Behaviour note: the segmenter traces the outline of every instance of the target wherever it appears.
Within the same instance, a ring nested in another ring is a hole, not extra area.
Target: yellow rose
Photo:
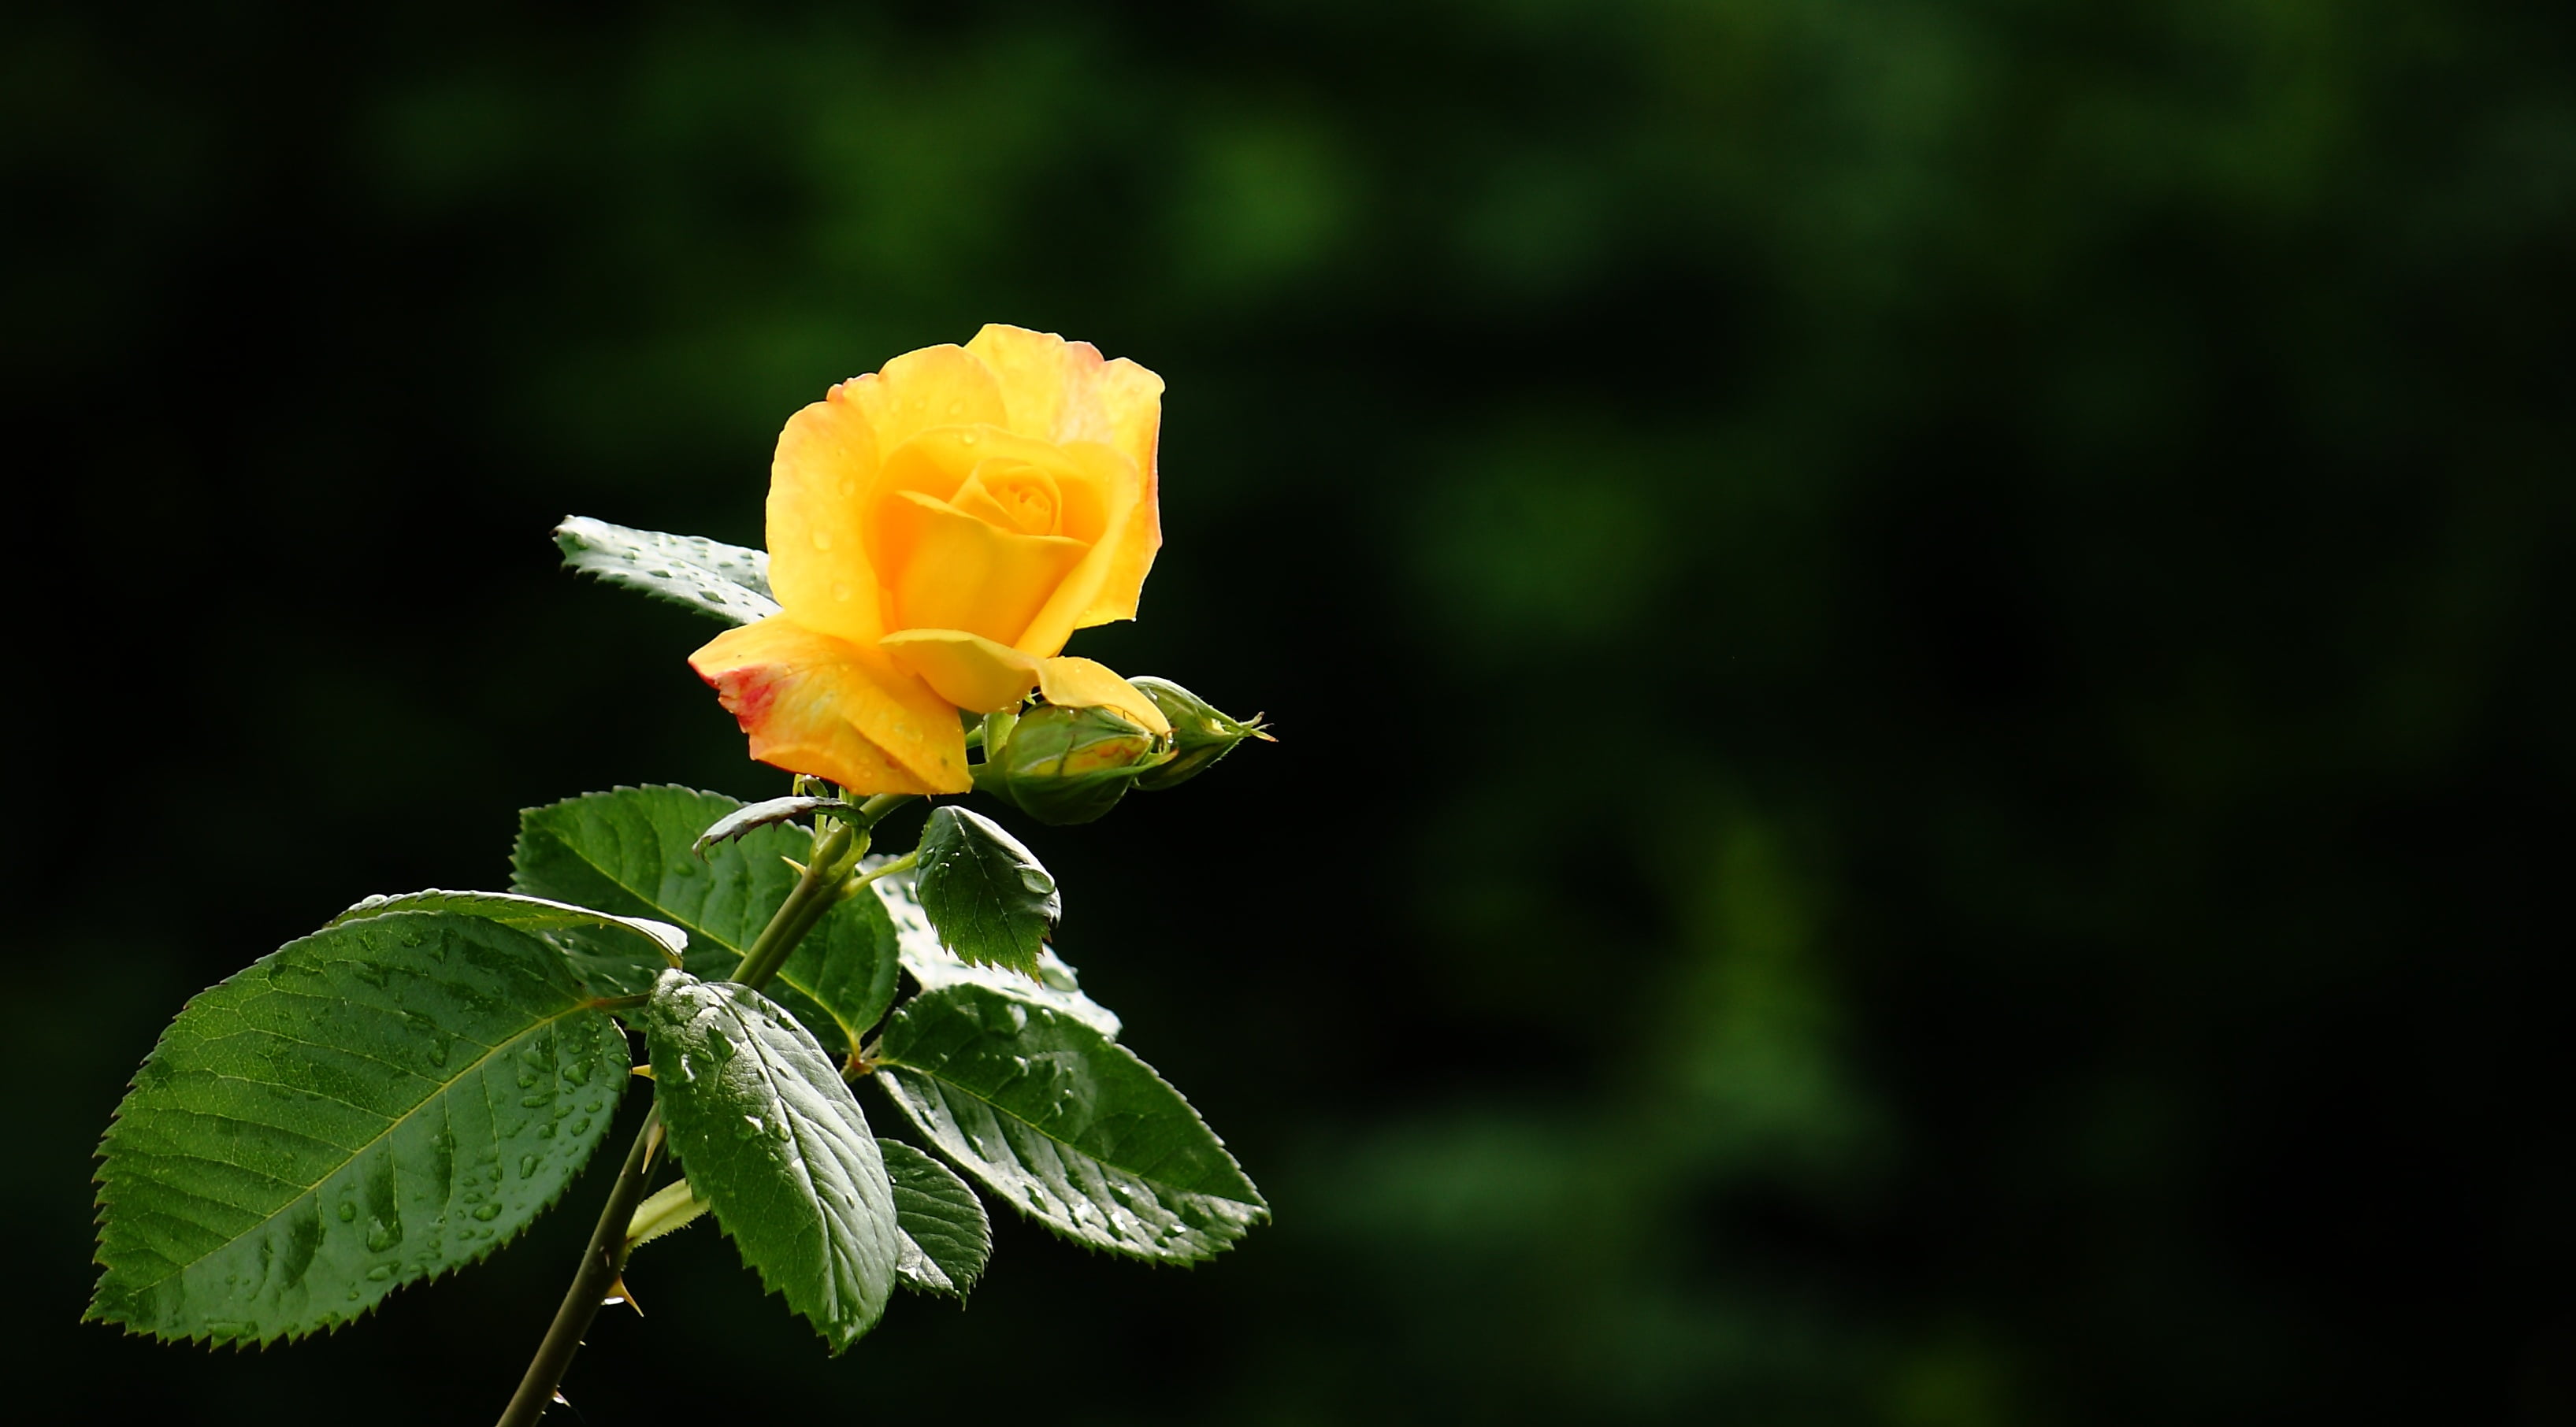
[[[828,778],[851,792],[958,793],[971,787],[959,710],[984,713],[1012,706],[1037,687],[1055,704],[1118,707],[1163,732],[1170,726],[1152,702],[1101,664],[1058,655],[1074,629],[1131,618],[1160,541],[1156,461],[1162,379],[1129,360],[1104,361],[1092,346],[997,323],[966,344],[921,348],[838,386],[788,420],[777,445],[766,512],[771,586],[783,612],[709,641],[690,661],[749,735],[751,756],[781,768]]]

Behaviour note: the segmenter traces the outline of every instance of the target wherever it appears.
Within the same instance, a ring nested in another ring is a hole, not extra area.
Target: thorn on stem
[[[610,1286],[602,1301],[602,1307],[610,1306],[622,1303],[631,1308],[639,1317],[645,1314],[632,1292],[624,1283],[621,1274]]]

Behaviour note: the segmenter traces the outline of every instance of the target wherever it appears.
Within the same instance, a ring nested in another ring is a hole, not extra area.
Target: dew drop
[[[829,551],[832,547],[832,543],[829,533],[822,529],[816,528],[811,532],[810,537],[813,548],[818,551]]]
[[[379,1282],[387,1281],[392,1276],[392,1268],[388,1265],[378,1265],[368,1271],[366,1276],[370,1281]]]
[[[345,1201],[337,1207],[337,1216],[341,1222],[346,1223],[354,1222],[356,1215],[356,1207],[353,1202]]]
[[[498,1217],[502,1207],[498,1200],[480,1205],[473,1210],[471,1215],[478,1220],[487,1222]]]
[[[835,581],[830,588],[834,601],[847,602],[853,597],[853,592],[850,586],[845,582]]]
[[[570,1131],[574,1136],[586,1135],[593,1121],[586,1116],[572,1123]]]
[[[521,1157],[519,1163],[519,1174],[522,1179],[531,1178],[543,1161],[541,1156],[534,1154],[528,1154]]]

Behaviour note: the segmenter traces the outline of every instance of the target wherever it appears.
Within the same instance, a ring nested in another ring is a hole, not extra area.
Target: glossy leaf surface
[[[1035,976],[1004,968],[969,964],[947,949],[916,899],[909,872],[883,878],[872,884],[897,935],[901,967],[924,991],[952,985],[976,985],[1034,1006],[1041,1006],[1073,1016],[1108,1039],[1116,1039],[1122,1028],[1118,1016],[1080,990],[1077,971],[1052,948],[1041,949]]]
[[[1056,882],[1025,846],[991,819],[950,804],[936,808],[928,817],[920,842],[914,880],[915,896],[946,946],[968,964],[1001,966],[1034,975],[1040,949],[1051,937],[1062,913]]]
[[[797,875],[784,859],[810,856],[811,831],[786,824],[760,827],[697,854],[691,849],[702,832],[742,805],[723,795],[661,785],[594,794],[523,812],[514,862],[514,886],[522,892],[613,913],[673,923],[687,933],[686,969],[703,980],[728,977],[793,886]],[[835,907],[798,946],[769,991],[838,1054],[849,1054],[890,1003],[896,988],[896,932],[880,900],[855,896]],[[566,932],[589,955],[619,955],[594,933]],[[648,991],[661,968],[658,962],[634,961],[628,972]]]
[[[625,996],[647,992],[659,970],[679,961],[689,945],[685,931],[668,923],[647,918],[619,916],[524,894],[428,890],[415,893],[371,896],[333,919],[331,926],[402,911],[451,911],[479,917],[536,934],[558,946],[572,962],[577,975],[595,996]],[[594,950],[591,937],[553,936],[554,932],[606,932],[605,941],[616,949],[606,956]]]
[[[664,1120],[689,1183],[754,1270],[838,1352],[874,1326],[891,1294],[901,1253],[891,1189],[880,1149],[835,1062],[796,1019],[749,987],[701,981],[677,971],[664,973],[642,1018]]]
[[[882,1036],[877,1077],[933,1145],[986,1186],[1067,1238],[1134,1257],[1190,1263],[1212,1256],[1269,1214],[1257,1190],[1186,1101],[1143,1062],[1075,1018],[971,984],[927,992],[896,1010]]]
[[[627,1080],[628,1047],[612,1019],[593,1008],[556,949],[523,932],[457,913],[398,912],[344,924],[289,944],[189,1002],[138,1073],[100,1150],[100,1281],[89,1315],[155,1336],[246,1343],[298,1336],[363,1315],[394,1288],[483,1258],[557,1199],[606,1131]]]
[[[585,517],[568,517],[554,532],[569,568],[731,624],[749,624],[780,611],[768,585],[768,555],[763,551],[695,537],[628,528]]]
[[[906,1283],[918,1290],[962,1299],[982,1273],[991,1252],[990,1226],[980,1200],[966,1183],[935,1158],[904,1142],[884,1138],[878,1142],[891,1182],[901,1241],[897,1272]]]

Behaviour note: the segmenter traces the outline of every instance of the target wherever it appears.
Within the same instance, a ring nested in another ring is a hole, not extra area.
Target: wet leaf
[[[877,1322],[893,1289],[901,1248],[891,1187],[879,1146],[832,1057],[795,1018],[748,986],[705,982],[675,971],[664,973],[642,1018],[664,1119],[689,1184],[765,1283],[812,1323],[837,1353]]]
[[[992,820],[952,804],[934,809],[921,836],[913,879],[915,895],[945,945],[968,964],[995,965],[1034,975],[1040,950],[1053,933],[1062,912],[1057,883],[1025,846]]]
[[[101,1147],[99,1261],[105,1269],[88,1315],[157,1337],[251,1344],[299,1336],[362,1316],[395,1288],[483,1258],[556,1200],[606,1132],[629,1075],[626,1042],[613,1020],[592,1008],[561,954],[526,932],[452,912],[400,911],[339,925],[291,943],[190,1001],[138,1072]]]
[[[1031,1005],[1042,1006],[1074,1016],[1108,1039],[1116,1039],[1122,1028],[1118,1016],[1080,990],[1077,971],[1052,947],[1040,949],[1035,975],[1000,967],[971,965],[947,949],[916,899],[911,873],[898,873],[871,884],[896,931],[902,968],[924,990],[959,984],[978,985]]]
[[[880,1047],[877,1079],[937,1149],[994,1192],[1068,1239],[1135,1257],[1185,1264],[1211,1257],[1269,1215],[1257,1190],[1186,1101],[1142,1061],[1072,1016],[1012,998],[982,986],[959,984],[924,993],[891,1016]]]
[[[686,933],[675,925],[647,918],[618,916],[547,899],[514,893],[466,892],[433,889],[407,894],[371,896],[333,919],[332,926],[401,911],[452,911],[476,916],[536,934],[573,930],[606,930],[626,954],[600,959],[578,940],[568,938],[558,943],[575,963],[575,970],[597,995],[634,995],[649,985],[649,979],[638,985],[633,968],[651,965],[635,957],[635,944],[613,934],[628,933],[643,937],[667,964],[678,964],[689,945]]]
[[[983,1271],[990,1254],[990,1226],[980,1200],[965,1182],[933,1157],[901,1141],[880,1138],[879,1145],[891,1182],[901,1240],[897,1273],[918,1290],[962,1299]]]
[[[567,567],[731,624],[750,624],[780,611],[768,585],[768,557],[765,551],[730,545],[704,538],[627,528],[584,517],[568,517],[553,532]]]
[[[709,846],[702,858],[692,850],[701,832],[743,806],[724,795],[663,786],[619,789],[524,811],[515,855],[513,885],[522,892],[617,914],[672,923],[687,933],[686,970],[705,980],[729,976],[797,879],[784,859],[808,859],[813,835],[806,828],[777,824],[751,829],[737,840]],[[841,1056],[854,1051],[894,998],[897,963],[895,930],[878,899],[854,896],[835,907],[801,942],[768,991]],[[594,933],[575,930],[558,934],[593,958],[627,957],[625,995],[649,992],[661,967]]]

